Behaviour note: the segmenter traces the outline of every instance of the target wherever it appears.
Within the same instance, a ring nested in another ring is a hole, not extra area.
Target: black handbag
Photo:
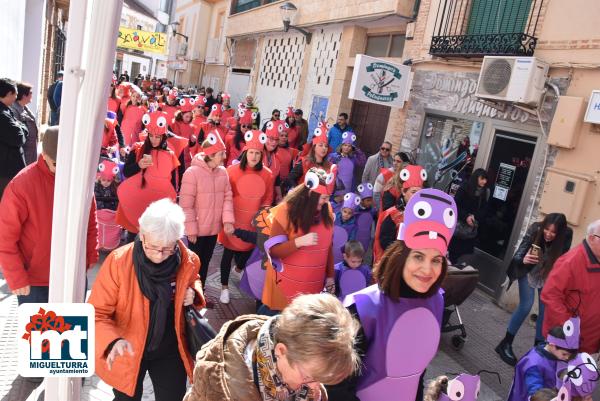
[[[216,334],[215,330],[210,325],[206,319],[191,305],[186,307],[185,313],[186,325],[186,329],[188,348],[190,352],[194,357],[204,344],[215,338]]]

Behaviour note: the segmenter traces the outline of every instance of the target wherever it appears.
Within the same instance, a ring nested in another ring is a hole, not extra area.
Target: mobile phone
[[[537,245],[536,244],[532,244],[530,249],[529,252],[532,256],[539,256],[541,248]]]

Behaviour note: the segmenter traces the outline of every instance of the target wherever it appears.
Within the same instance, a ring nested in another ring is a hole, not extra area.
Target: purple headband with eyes
[[[353,210],[354,211],[356,211],[361,202],[361,198],[357,195],[351,192],[344,194],[344,198],[342,208],[349,208]]]
[[[370,183],[366,182],[358,185],[356,189],[358,193],[358,194],[361,198],[362,199],[370,197],[373,197],[373,185]]]
[[[342,144],[348,144],[353,145],[357,138],[353,131],[347,131],[342,134]]]
[[[446,394],[442,393],[438,399],[438,401],[474,401],[478,398],[480,390],[480,379],[479,375],[472,375],[463,373],[448,382],[447,392]]]
[[[597,364],[593,357],[586,353],[579,353],[577,356],[568,362],[567,373],[568,380],[571,384],[571,396],[584,397],[590,395],[593,393],[600,378],[600,373],[598,369]]]
[[[580,317],[573,317],[564,322],[563,327],[563,331],[565,335],[565,340],[548,334],[547,338],[547,342],[561,348],[565,349],[578,350],[580,342]]]

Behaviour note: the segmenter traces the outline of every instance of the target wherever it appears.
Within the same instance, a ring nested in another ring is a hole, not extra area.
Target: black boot
[[[511,366],[515,366],[517,364],[517,360],[512,349],[512,345],[506,340],[502,340],[498,346],[495,349],[496,352],[504,362]]]

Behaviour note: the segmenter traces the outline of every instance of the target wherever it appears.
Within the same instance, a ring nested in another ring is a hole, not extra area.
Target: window
[[[384,35],[370,36],[367,39],[367,44],[365,54],[374,57],[395,57],[400,58],[402,56],[405,40],[405,35],[401,34],[388,34]]]
[[[143,28],[141,27],[143,26],[138,24],[137,27],[138,30],[142,30]]]
[[[494,1],[484,0],[473,0],[470,11],[467,32],[469,35],[476,34],[515,33],[523,33],[530,11],[532,0],[498,0]]]
[[[278,0],[232,0],[231,14],[235,14],[268,4],[269,4],[274,2]]]

